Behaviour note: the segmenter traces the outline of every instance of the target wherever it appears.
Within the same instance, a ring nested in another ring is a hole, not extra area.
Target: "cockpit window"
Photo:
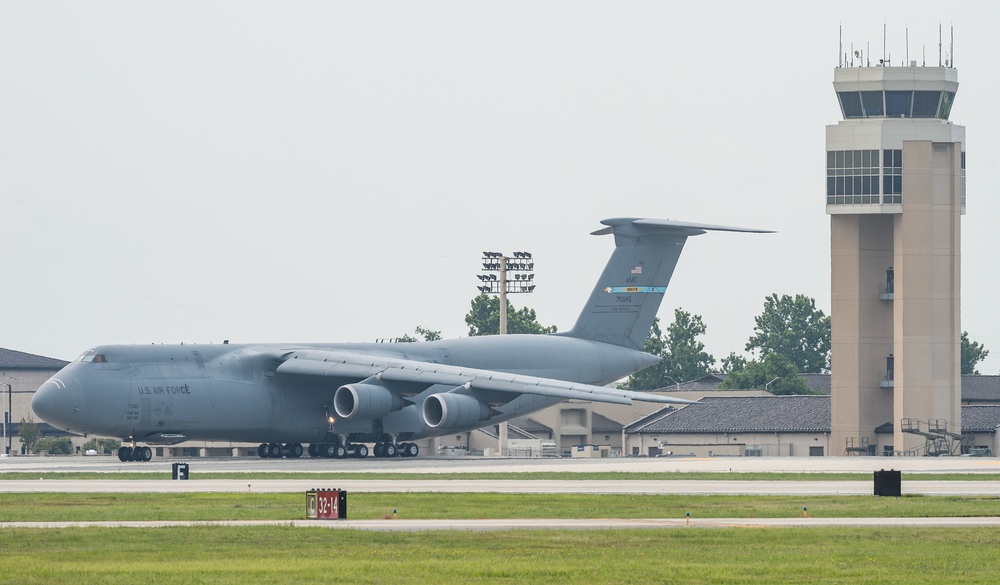
[[[104,354],[97,353],[95,349],[91,349],[86,352],[80,356],[74,361],[84,363],[107,363],[108,360]]]

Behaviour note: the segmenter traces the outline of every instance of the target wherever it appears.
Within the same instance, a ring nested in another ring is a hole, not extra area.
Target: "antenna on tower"
[[[950,48],[951,60],[951,67],[953,68],[955,67],[954,50],[954,29],[953,24],[950,28],[951,34]]]
[[[943,63],[942,60],[942,26],[939,22],[939,65],[937,66],[941,67]]]
[[[887,65],[887,61],[886,42],[886,34],[887,36],[886,27],[886,23],[884,19],[883,26],[883,56],[882,60],[883,66]]]
[[[838,55],[838,67],[843,67],[843,61],[844,57],[842,47],[842,22],[839,26],[839,32]]]
[[[905,41],[906,55],[906,59],[905,64],[910,65],[909,54],[908,31],[908,24],[905,29]]]

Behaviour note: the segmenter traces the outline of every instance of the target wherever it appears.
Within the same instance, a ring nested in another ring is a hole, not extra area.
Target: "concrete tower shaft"
[[[947,67],[866,67],[835,69],[834,83],[844,120],[827,127],[827,212],[831,217],[832,445],[849,453],[918,452],[926,445],[924,436],[903,432],[904,421],[922,421],[960,433],[960,219],[965,210],[965,128],[948,121],[958,86],[956,69]],[[891,422],[894,434],[875,433],[876,427]]]

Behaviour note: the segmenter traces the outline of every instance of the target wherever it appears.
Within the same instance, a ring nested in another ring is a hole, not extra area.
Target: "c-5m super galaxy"
[[[619,218],[605,220],[595,235],[614,234],[616,247],[572,330],[556,334],[487,336],[404,344],[365,343],[339,344],[108,345],[90,349],[43,384],[31,400],[35,414],[53,426],[77,433],[122,438],[125,444],[117,453],[122,461],[149,461],[153,450],[138,444],[172,444],[192,440],[260,443],[260,457],[301,457],[304,442],[311,457],[366,457],[371,442],[376,456],[417,456],[419,447],[412,440],[475,429],[518,417],[568,399],[627,404],[635,400],[659,403],[678,403],[687,401],[648,393],[624,391],[603,386],[658,362],[659,358],[641,351],[687,237],[711,231],[762,232],[758,230],[649,219]]]

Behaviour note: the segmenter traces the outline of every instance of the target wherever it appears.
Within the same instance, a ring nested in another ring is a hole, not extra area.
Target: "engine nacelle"
[[[471,396],[449,392],[445,393],[432,394],[423,401],[422,414],[425,422],[429,427],[437,429],[449,429],[473,426],[478,422],[488,419],[490,415],[490,406]]]
[[[393,411],[398,410],[403,406],[402,398],[380,385],[357,383],[342,386],[337,389],[334,395],[333,403],[335,412],[340,418],[349,419],[381,418]]]

